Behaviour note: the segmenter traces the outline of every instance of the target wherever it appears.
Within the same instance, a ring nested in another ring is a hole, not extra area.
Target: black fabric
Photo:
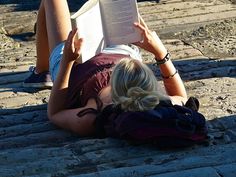
[[[97,137],[103,138],[108,136],[110,137],[121,138],[142,143],[154,143],[162,147],[176,147],[189,146],[203,142],[207,139],[207,130],[205,117],[197,111],[199,108],[199,101],[195,98],[191,97],[187,102],[185,106],[172,105],[171,102],[161,102],[152,110],[140,112],[123,112],[119,106],[110,105],[105,108],[97,117],[95,121],[96,133]]]

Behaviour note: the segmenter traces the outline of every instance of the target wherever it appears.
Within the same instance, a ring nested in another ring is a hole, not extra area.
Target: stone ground
[[[28,67],[35,64],[36,57],[35,50],[35,37],[33,32],[39,1],[35,0],[0,0],[0,114],[0,177],[24,176],[31,177],[48,176],[57,177],[72,176],[76,177],[83,176],[89,177],[98,176],[128,177],[132,176],[169,177],[175,176],[180,177],[235,177],[236,171],[236,56],[236,0],[182,0],[138,1],[140,12],[150,28],[158,32],[169,50],[172,54],[173,60],[185,83],[189,96],[193,95],[200,99],[201,105],[200,112],[206,116],[209,129],[209,144],[195,146],[187,149],[161,150],[155,147],[146,145],[134,146],[125,141],[108,138],[104,139],[82,138],[53,126],[47,119],[46,108],[50,90],[38,90],[26,89],[21,86],[23,80],[29,75]],[[159,78],[158,70],[151,65],[152,61],[151,56],[143,52],[144,59],[153,69]],[[71,11],[77,10],[85,1],[76,2],[69,0]]]

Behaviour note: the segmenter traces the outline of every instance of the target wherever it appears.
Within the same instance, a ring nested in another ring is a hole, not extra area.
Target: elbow
[[[53,117],[54,117],[52,112],[49,106],[48,105],[47,112],[47,116],[49,120],[49,121],[53,122]]]

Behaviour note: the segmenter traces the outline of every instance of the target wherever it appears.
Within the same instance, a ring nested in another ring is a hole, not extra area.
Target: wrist
[[[154,57],[159,60],[160,58],[160,60],[164,58],[167,53],[167,50],[158,36],[155,31],[152,32],[153,42],[153,49],[154,49],[152,53],[156,56]]]
[[[168,51],[165,49],[164,51],[164,49],[160,51],[159,52],[154,54],[156,62],[157,60],[161,60],[167,55]]]
[[[166,53],[162,59],[155,58],[156,62],[156,63],[153,64],[155,65],[159,65],[157,66],[164,64],[168,61],[169,61],[171,56],[169,52],[166,52]]]
[[[76,61],[74,60],[70,60],[66,59],[69,57],[63,56],[62,61],[61,59],[61,64],[66,65],[70,65],[74,63]]]

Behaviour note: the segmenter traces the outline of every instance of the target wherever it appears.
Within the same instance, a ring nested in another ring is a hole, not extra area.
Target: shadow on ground
[[[215,78],[228,77],[235,78],[236,76],[236,64],[235,59],[212,60],[206,59],[202,59],[198,58],[200,59],[193,59],[173,61],[177,69],[178,70],[183,81],[191,81],[204,79]],[[26,71],[21,71],[23,72],[8,72],[0,73],[0,88],[2,88],[1,92],[13,91],[14,93],[19,92],[35,93],[39,91],[41,89],[27,88],[22,87],[22,84],[24,80],[28,77],[30,73]],[[161,80],[160,75],[159,67],[155,65],[149,63],[148,65],[154,72],[158,79],[159,80]]]
[[[46,104],[42,104],[44,105],[30,106],[14,109],[4,109],[0,110],[1,117],[0,118],[0,140],[1,144],[0,149],[12,148],[17,147],[22,147],[40,144],[42,146],[51,146],[52,144],[55,146],[63,146],[63,143],[70,141],[71,142],[82,139],[95,139],[92,137],[80,137],[77,135],[65,130],[63,130],[55,126],[50,122],[48,121],[46,113]],[[225,136],[227,135],[231,142],[236,142],[236,135],[230,130],[236,128],[236,115],[232,115],[219,118],[215,120],[207,121],[207,124],[209,128],[209,142],[200,146],[207,146],[212,145],[229,143]],[[132,146],[143,145],[141,144],[133,144],[130,142]],[[170,150],[170,148],[165,148],[160,150]],[[150,145],[154,147],[156,145]]]
[[[235,59],[230,59],[214,60],[206,59],[198,58],[200,59],[195,59],[173,60],[173,62],[176,68],[179,72],[181,77],[184,81],[191,81],[200,79],[204,79],[220,77],[230,77],[235,78],[236,76],[236,66]],[[160,73],[159,68],[155,65],[151,64],[147,64],[154,72],[158,78],[160,77]]]

